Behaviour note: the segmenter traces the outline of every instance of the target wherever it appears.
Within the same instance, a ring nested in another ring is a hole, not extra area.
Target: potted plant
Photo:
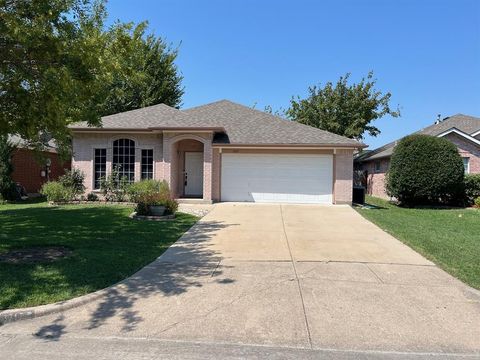
[[[175,213],[178,207],[178,203],[176,201],[171,195],[168,185],[165,181],[148,180],[144,180],[133,184],[128,188],[128,193],[131,201],[137,203],[136,210],[137,215],[162,216]]]

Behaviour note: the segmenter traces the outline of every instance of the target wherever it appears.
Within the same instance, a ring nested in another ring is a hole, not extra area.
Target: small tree
[[[388,194],[398,199],[401,203],[409,206],[421,204],[452,203],[461,203],[463,199],[463,190],[464,170],[462,160],[454,144],[445,139],[426,135],[411,135],[402,139],[395,148],[390,164],[386,186]]]
[[[12,160],[11,162],[13,152],[15,148],[13,144],[9,141],[7,136],[0,136],[0,198],[7,200],[11,200],[15,198],[15,185],[11,177],[13,170]]]

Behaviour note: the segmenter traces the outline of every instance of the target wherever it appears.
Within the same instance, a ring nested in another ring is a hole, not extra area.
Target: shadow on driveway
[[[144,320],[137,311],[133,309],[136,301],[157,295],[170,296],[176,296],[186,292],[191,288],[197,288],[202,286],[202,279],[212,276],[214,271],[216,276],[222,273],[216,267],[221,259],[220,254],[209,249],[207,244],[217,231],[233,225],[227,225],[217,221],[203,221],[195,225],[180,239],[159,258],[130,277],[107,291],[106,295],[97,301],[98,305],[91,315],[86,329],[94,329],[103,325],[109,319],[117,316],[123,321],[122,332],[129,332],[135,330],[138,324]],[[52,324],[44,326],[37,331],[35,336],[50,341],[56,341],[67,332],[63,323],[64,317],[62,316],[54,320]],[[233,283],[234,279],[223,279],[219,283],[227,285]]]

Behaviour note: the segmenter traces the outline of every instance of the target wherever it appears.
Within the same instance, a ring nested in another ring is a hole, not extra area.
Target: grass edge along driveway
[[[0,310],[11,308],[28,307],[62,301],[89,293],[109,286],[131,275],[158,257],[199,219],[189,214],[178,213],[175,220],[162,222],[132,220],[127,216],[133,211],[132,207],[115,205],[98,204],[92,205],[69,205],[53,207],[44,202],[40,203],[0,205],[0,253],[19,248],[54,246],[63,246],[72,251],[71,256],[51,262],[28,264],[12,264],[0,262]]]
[[[367,196],[366,203],[378,207],[370,209],[368,208],[354,207],[361,215],[435,263],[444,270],[476,289],[480,289],[480,209],[443,209],[421,208],[403,208],[390,203],[383,199]]]

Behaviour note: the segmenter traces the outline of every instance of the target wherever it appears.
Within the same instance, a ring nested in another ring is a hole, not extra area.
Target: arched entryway
[[[171,186],[174,193],[177,197],[184,198],[197,198],[202,199],[204,194],[204,143],[195,139],[188,138],[178,140],[172,144],[171,181]]]

